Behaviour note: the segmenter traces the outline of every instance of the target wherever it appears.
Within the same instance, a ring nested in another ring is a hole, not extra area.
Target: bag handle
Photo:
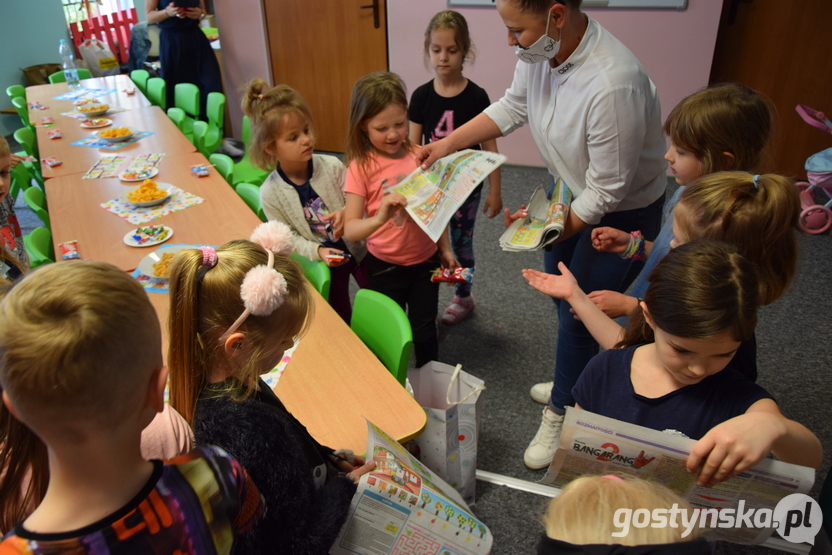
[[[823,112],[817,111],[805,105],[797,105],[795,109],[804,121],[814,127],[827,132],[832,133],[832,122]]]
[[[456,405],[466,401],[475,394],[486,389],[485,385],[478,385],[471,390],[464,398],[457,402],[451,402],[450,400],[451,392],[455,383],[459,378],[459,374],[462,368],[462,364],[457,364],[452,374],[446,394],[446,401],[448,405]]]

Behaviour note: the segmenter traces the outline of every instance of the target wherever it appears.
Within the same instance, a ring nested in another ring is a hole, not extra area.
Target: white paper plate
[[[142,174],[139,176],[128,177],[128,170],[123,171],[119,175],[119,179],[123,181],[130,182],[140,182],[150,178],[154,177],[159,173],[158,168],[154,167],[148,173]]]
[[[88,118],[98,122],[94,125],[87,125],[82,122],[80,126],[85,129],[95,129],[105,127],[112,125],[112,120],[105,118]]]
[[[139,228],[132,230],[125,235],[122,241],[129,246],[134,247],[148,247],[157,245],[167,241],[173,236],[173,230],[167,226],[161,226],[167,231],[167,235],[162,239],[158,239],[142,243],[137,242],[134,237]],[[155,226],[142,226],[145,227],[157,227]]]
[[[136,130],[135,128],[124,126],[120,127],[124,127],[130,131],[130,134],[118,137],[114,137],[110,138],[101,136],[101,131],[94,133],[100,139],[111,143],[115,143],[124,142],[130,139],[135,134]]]
[[[156,251],[145,256],[140,262],[137,267],[139,269],[140,273],[149,277],[160,277],[155,275],[153,266],[161,260],[164,253],[177,253],[182,250],[196,248],[196,245],[174,245],[170,246],[162,247]]]
[[[155,182],[158,189],[166,191],[168,195],[159,199],[145,202],[134,202],[130,201],[128,195],[140,187],[137,187],[124,191],[119,197],[123,202],[131,204],[137,207],[146,207],[153,206],[164,203],[171,197],[170,191],[175,187],[170,184],[159,182]]]

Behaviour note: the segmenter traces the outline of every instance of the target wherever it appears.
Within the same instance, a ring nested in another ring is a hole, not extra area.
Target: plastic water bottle
[[[62,59],[64,76],[69,89],[74,90],[80,88],[79,78],[74,59],[75,59],[74,54],[71,47],[67,43],[65,39],[60,41],[59,53]]]

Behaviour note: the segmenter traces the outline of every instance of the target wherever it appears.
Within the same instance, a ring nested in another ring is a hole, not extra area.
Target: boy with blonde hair
[[[0,554],[69,552],[76,553],[230,553],[236,535],[250,527],[263,511],[261,496],[240,465],[219,448],[204,447],[166,463],[143,460],[140,449],[141,432],[163,408],[167,369],[162,363],[160,327],[154,310],[141,286],[127,274],[107,263],[75,262],[47,265],[24,277],[0,304],[0,379],[4,403],[18,419],[32,429],[47,446],[50,478],[46,493],[37,509],[7,534],[0,545]]]

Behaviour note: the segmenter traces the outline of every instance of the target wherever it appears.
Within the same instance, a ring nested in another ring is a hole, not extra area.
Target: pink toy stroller
[[[809,181],[796,183],[800,194],[802,209],[800,216],[800,224],[803,230],[809,233],[818,234],[827,232],[832,226],[832,148],[813,154],[806,160],[805,167]],[[832,134],[832,121],[821,112],[814,110],[803,105],[797,105],[796,110],[803,119],[812,126]],[[824,193],[828,200],[824,205],[818,200]]]

